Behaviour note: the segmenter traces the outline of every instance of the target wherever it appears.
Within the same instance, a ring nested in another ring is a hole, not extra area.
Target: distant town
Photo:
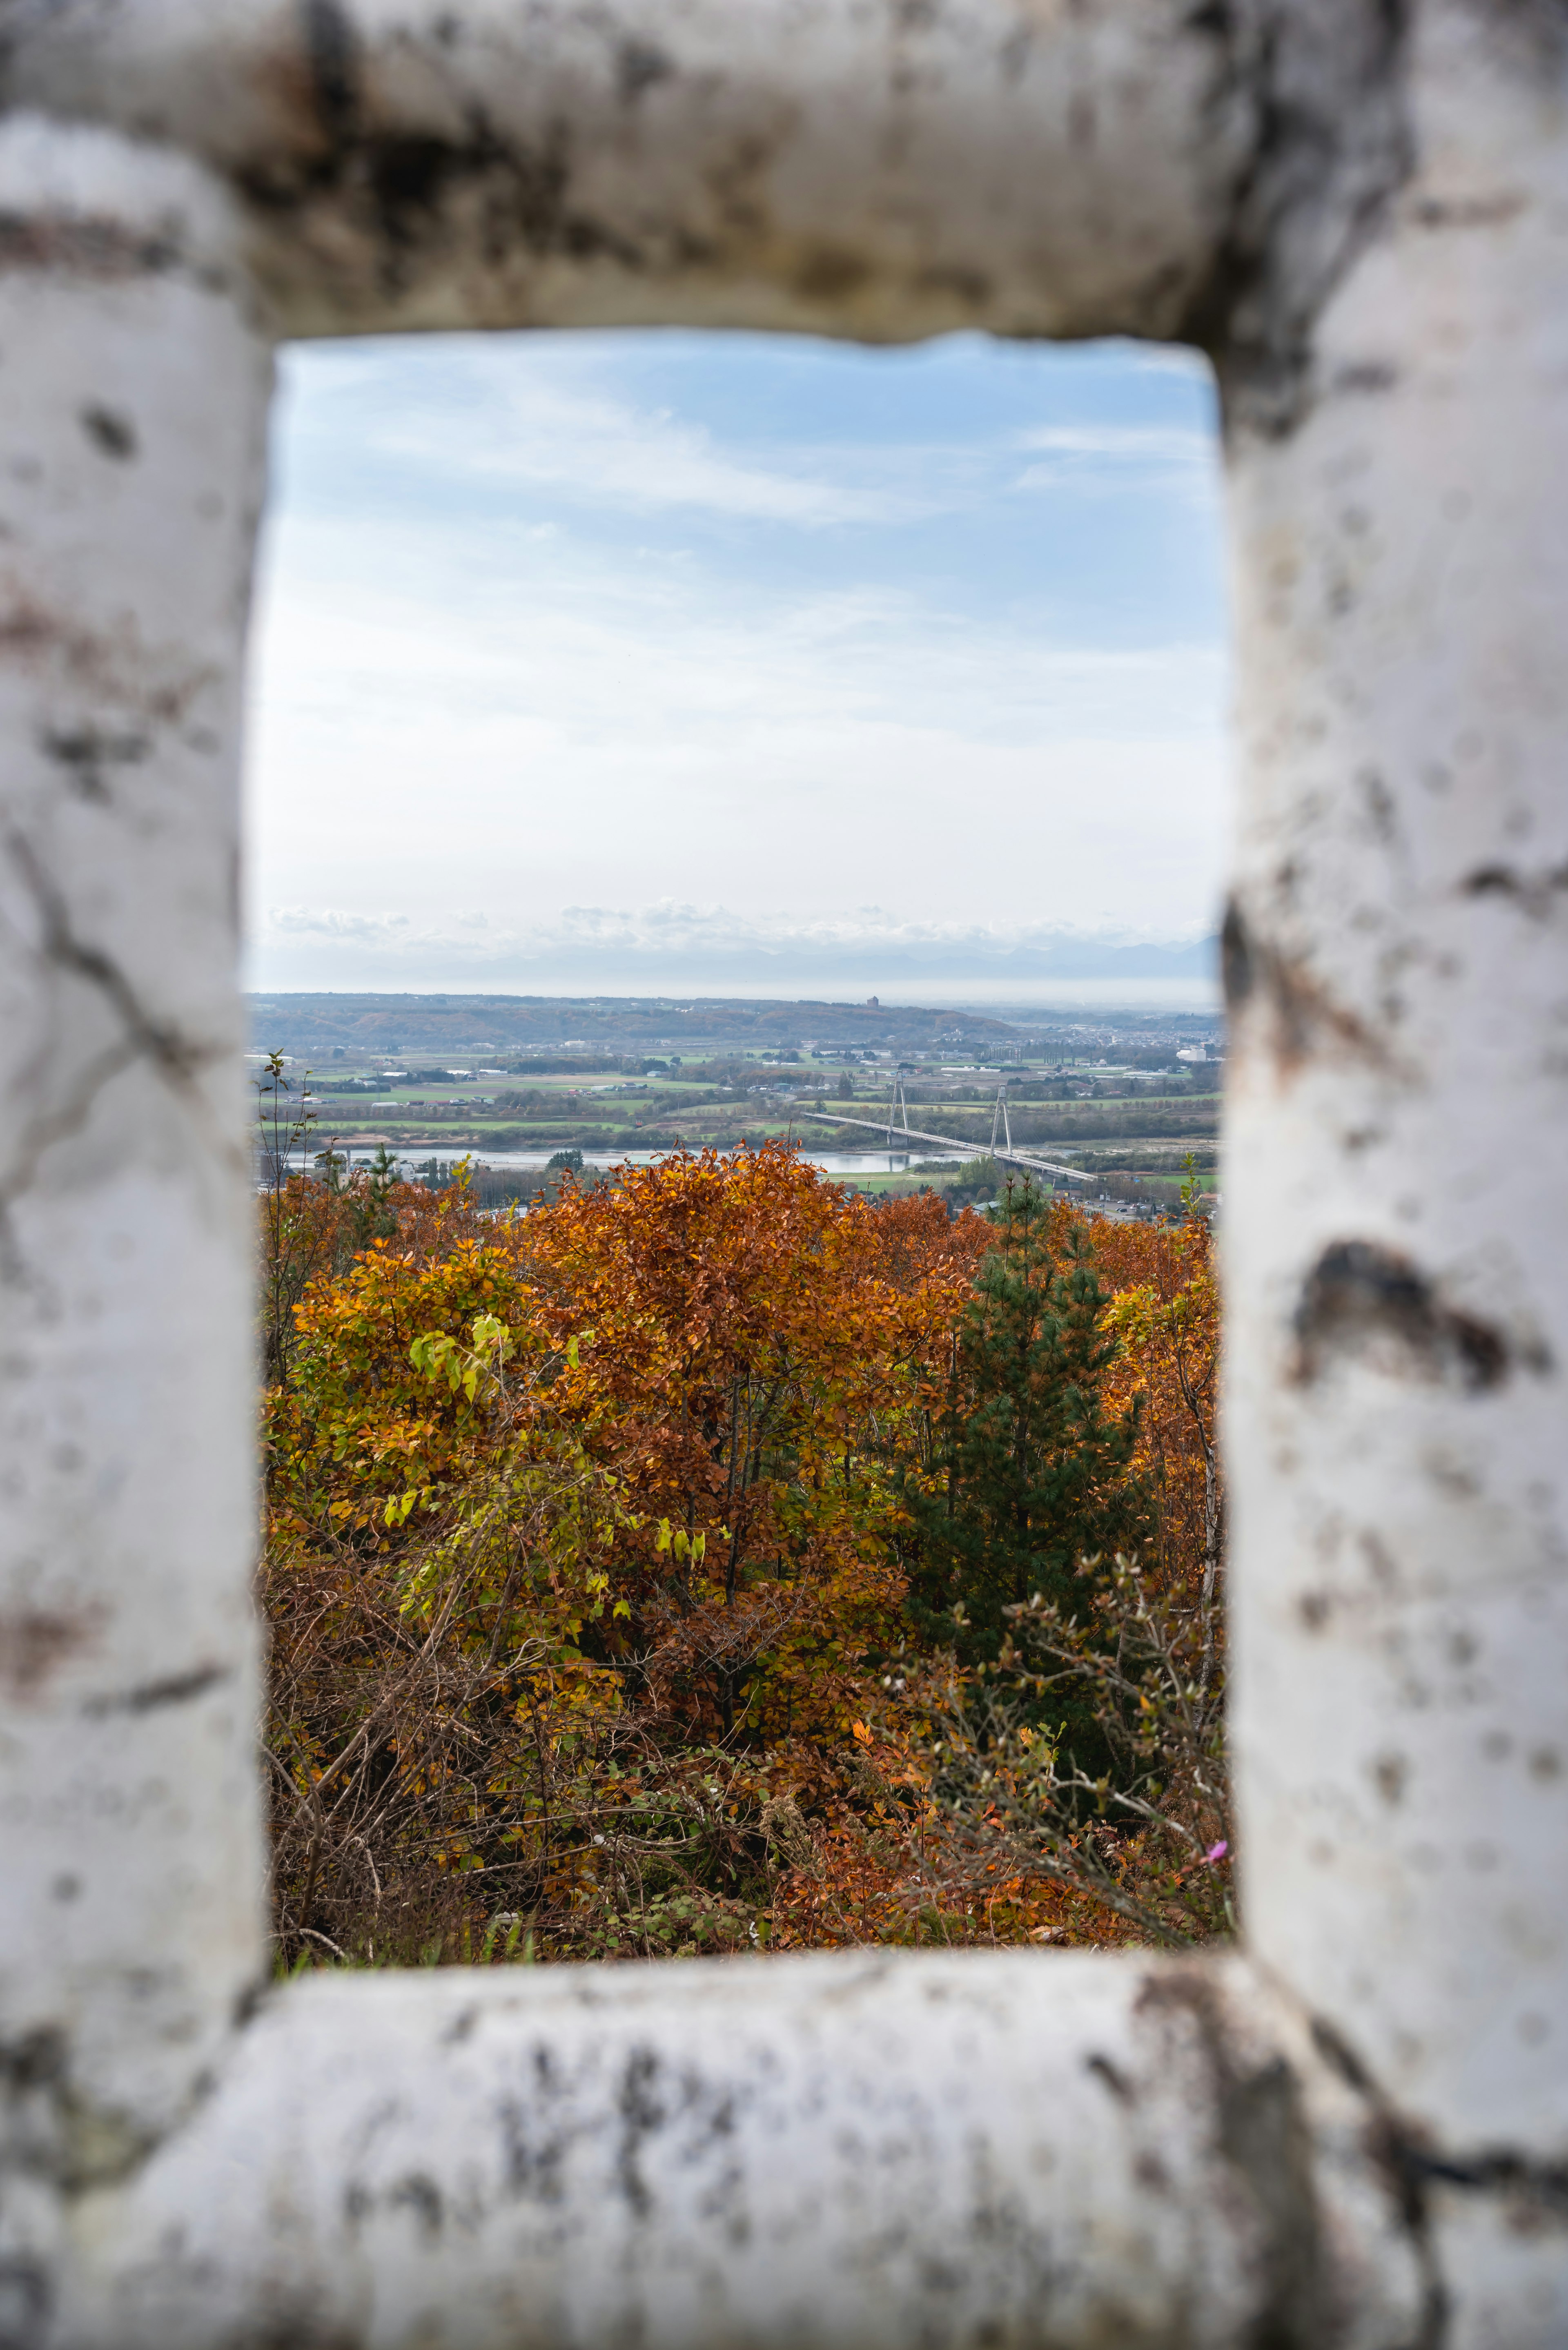
[[[251,999],[252,1066],[264,1140],[303,1166],[326,1150],[352,1162],[383,1156],[438,1184],[462,1160],[483,1203],[524,1202],[567,1166],[588,1174],[628,1157],[790,1137],[844,1181],[877,1193],[937,1188],[957,1203],[993,1191],[1000,1174],[993,1150],[1044,1157],[1064,1171],[1045,1179],[1114,1213],[1154,1212],[1175,1205],[1184,1175],[1212,1186],[1223,1057],[1223,1025],[1214,1014],[1131,1010],[1076,1016],[1056,1012],[964,1011],[848,1003],[681,1000],[277,994]]]

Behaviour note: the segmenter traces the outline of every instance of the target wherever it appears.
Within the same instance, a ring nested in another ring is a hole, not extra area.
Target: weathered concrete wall
[[[483,0],[451,6],[391,0],[62,1],[27,24],[8,68],[10,102],[166,140],[210,162],[246,200],[254,267],[287,334],[404,327],[666,322],[801,328],[896,340],[967,326],[1023,335],[1184,334],[1220,320],[1290,213],[1290,275],[1309,293],[1341,242],[1345,215],[1389,165],[1377,66],[1389,40],[1373,0],[1205,8],[1179,0],[800,0],[740,6],[722,0]],[[1255,332],[1277,333],[1278,286],[1258,304]]]
[[[24,2072],[67,2071],[79,2110],[67,2167],[112,2165],[180,2113],[261,1960],[260,1842],[253,1726],[255,1641],[247,1595],[254,1545],[248,1199],[235,994],[239,672],[271,359],[251,325],[229,202],[199,165],[130,149],[117,134],[12,120],[0,129],[0,1295],[4,1320],[0,1806],[5,1830],[0,1994],[6,2039]]]
[[[1283,437],[1240,430],[1231,448],[1246,784],[1228,955],[1235,1033],[1227,1180],[1238,1736],[1251,1942],[1326,2015],[1403,2111],[1453,2153],[1563,2167],[1568,2158],[1568,1503],[1563,1449],[1568,1349],[1568,1239],[1560,1172],[1568,1161],[1568,802],[1563,792],[1568,547],[1555,487],[1568,478],[1568,157],[1560,11],[1420,9],[1406,63],[1410,175],[1316,323],[1296,421]]]
[[[1559,1172],[1568,1159],[1564,620],[1568,556],[1554,486],[1568,477],[1568,192],[1564,178],[1563,16],[1551,10],[1419,10],[1406,66],[1412,167],[1394,205],[1316,321],[1297,422],[1282,439],[1240,432],[1231,451],[1246,785],[1228,957],[1234,1033],[1227,1169],[1237,1752],[1248,1937],[1338,2033],[1421,2138],[1453,2296],[1446,2338],[1477,2344],[1568,2339],[1568,1509],[1562,1446],[1568,1347],[1568,1243]]]
[[[252,2027],[222,2093],[124,2194],[88,2199],[77,2225],[92,2255],[72,2271],[63,2331],[95,2350],[208,2350],[215,2343],[511,2345],[641,2342],[650,2350],[881,2350],[966,2344],[1290,2345],[1383,2350],[1417,2339],[1430,2293],[1422,2243],[1404,2215],[1397,2167],[1366,2158],[1375,2112],[1319,2062],[1306,2029],[1234,1965],[1220,1969],[1035,1952],[925,1958],[871,1952],[831,1958],[330,1980],[302,1986]]]

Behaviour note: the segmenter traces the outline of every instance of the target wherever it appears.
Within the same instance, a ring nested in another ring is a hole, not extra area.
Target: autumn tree
[[[1113,1407],[1125,1410],[1136,1399],[1137,1412],[1133,1462],[1147,1497],[1151,1521],[1141,1544],[1146,1565],[1171,1587],[1196,1582],[1208,1603],[1215,1602],[1225,1540],[1225,1501],[1217,1430],[1220,1306],[1210,1228],[1201,1215],[1169,1223],[1102,1222],[1096,1229],[1094,1252],[1099,1277],[1111,1294],[1103,1326],[1119,1345],[1107,1374],[1106,1393]]]
[[[827,1182],[783,1144],[730,1156],[673,1154],[655,1167],[625,1170],[616,1189],[570,1191],[529,1232],[542,1327],[577,1354],[549,1392],[548,1409],[577,1431],[589,1456],[614,1469],[643,1518],[629,1641],[645,1680],[724,1738],[805,1736],[847,1721],[855,1708],[845,1689],[861,1654],[896,1624],[904,1587],[893,1527],[899,1513],[895,1461],[902,1432],[928,1409],[947,1326],[967,1284],[974,1245],[954,1244],[943,1211],[896,1221]]]

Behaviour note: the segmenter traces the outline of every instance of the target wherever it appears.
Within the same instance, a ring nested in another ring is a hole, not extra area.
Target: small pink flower
[[[1215,1864],[1225,1856],[1229,1849],[1228,1840],[1220,1840],[1211,1846],[1205,1855],[1206,1861],[1210,1864]]]

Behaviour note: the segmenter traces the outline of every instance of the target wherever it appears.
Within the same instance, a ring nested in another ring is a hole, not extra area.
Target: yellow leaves
[[[659,1555],[672,1554],[677,1562],[696,1568],[701,1566],[705,1557],[706,1534],[701,1531],[690,1538],[682,1529],[672,1532],[669,1519],[660,1519],[654,1546]]]
[[[488,1312],[475,1317],[472,1330],[472,1344],[476,1354],[493,1354],[498,1364],[504,1364],[514,1355],[515,1343],[513,1332],[498,1318]]]
[[[1147,1358],[1161,1340],[1185,1353],[1195,1347],[1213,1348],[1218,1337],[1219,1301],[1216,1284],[1207,1271],[1200,1271],[1163,1300],[1154,1284],[1144,1283],[1118,1290],[1104,1313],[1104,1326],[1119,1336],[1129,1357]]]
[[[870,1729],[864,1721],[857,1721],[851,1723],[852,1735],[859,1745],[866,1748],[871,1747],[874,1742],[873,1734]]]
[[[1160,1321],[1163,1310],[1157,1292],[1151,1284],[1143,1284],[1119,1291],[1113,1297],[1103,1316],[1105,1328],[1116,1333],[1128,1349],[1140,1351],[1148,1346]]]

